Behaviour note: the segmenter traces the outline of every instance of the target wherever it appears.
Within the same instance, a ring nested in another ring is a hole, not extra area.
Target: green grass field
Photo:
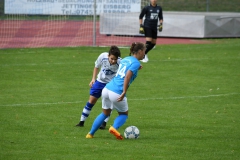
[[[89,93],[88,83],[90,82],[95,59],[102,52],[109,48],[91,48],[87,47],[67,48],[6,49],[0,51],[0,126],[0,160],[12,160],[73,159],[92,159],[137,160],[141,159],[186,160],[236,160],[240,159],[240,61],[240,39],[223,39],[221,40],[211,40],[210,44],[182,45],[169,45],[157,46],[149,55],[150,60],[139,73],[138,77],[133,83],[128,91],[129,117],[125,125],[118,130],[122,133],[128,125],[136,125],[140,130],[140,138],[136,140],[128,140],[118,141],[106,130],[96,132],[94,139],[86,139],[85,136],[88,132],[94,119],[101,111],[101,100],[96,104],[90,116],[87,120],[84,128],[74,127],[78,122],[83,107],[88,99]],[[130,52],[125,48],[121,49],[124,58]],[[114,112],[108,125],[112,123],[117,114]]]

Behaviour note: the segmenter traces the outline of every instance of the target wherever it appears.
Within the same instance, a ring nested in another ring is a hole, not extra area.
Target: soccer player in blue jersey
[[[94,122],[90,131],[86,136],[86,138],[93,138],[94,135],[103,122],[110,114],[112,110],[112,109],[116,109],[118,112],[119,116],[114,120],[114,125],[109,128],[109,132],[114,135],[117,139],[122,140],[123,136],[116,130],[119,128],[125,123],[128,117],[128,105],[126,95],[127,90],[131,84],[135,79],[137,77],[138,71],[141,67],[139,60],[141,60],[144,58],[146,49],[144,44],[142,43],[133,43],[130,49],[130,53],[131,55],[121,60],[118,71],[117,71],[116,75],[105,87],[102,92],[102,106],[103,112],[97,116]]]
[[[88,101],[83,109],[80,119],[80,122],[75,126],[78,126],[83,127],[85,121],[89,115],[93,107],[97,101],[101,96],[102,90],[109,81],[116,75],[121,59],[120,57],[121,55],[119,48],[116,46],[111,46],[109,52],[105,52],[99,55],[98,59],[95,62],[95,67],[94,67],[92,79],[89,85],[91,87],[90,92],[90,96]],[[105,129],[106,124],[109,118],[106,117],[105,121],[103,122],[101,127],[99,128],[101,129]],[[100,72],[99,68],[101,68]],[[96,79],[97,76],[97,81]]]

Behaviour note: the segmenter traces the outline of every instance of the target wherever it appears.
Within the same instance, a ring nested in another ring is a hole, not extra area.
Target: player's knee
[[[97,101],[99,99],[97,97],[99,96],[94,95],[96,96],[91,95],[89,98],[89,102],[88,100],[89,103],[94,105]]]
[[[103,114],[106,116],[110,116],[112,110],[110,109],[103,109]]]

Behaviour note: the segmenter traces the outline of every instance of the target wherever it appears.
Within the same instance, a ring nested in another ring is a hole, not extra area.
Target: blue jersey
[[[134,57],[132,55],[121,60],[118,70],[115,77],[109,82],[106,86],[107,89],[112,91],[118,94],[122,94],[123,90],[124,80],[128,70],[132,71],[133,74],[129,83],[128,86],[129,87],[130,85],[134,80],[137,76],[138,71],[140,66],[140,62]]]

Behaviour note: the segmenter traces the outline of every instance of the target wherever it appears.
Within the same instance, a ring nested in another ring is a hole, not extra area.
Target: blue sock
[[[116,129],[120,128],[126,121],[128,117],[128,115],[120,115],[117,117],[116,118],[114,121],[113,127]]]
[[[98,115],[94,121],[92,125],[91,131],[89,132],[91,135],[95,135],[94,134],[99,128],[104,121],[108,116],[107,116],[103,113],[102,113]]]

